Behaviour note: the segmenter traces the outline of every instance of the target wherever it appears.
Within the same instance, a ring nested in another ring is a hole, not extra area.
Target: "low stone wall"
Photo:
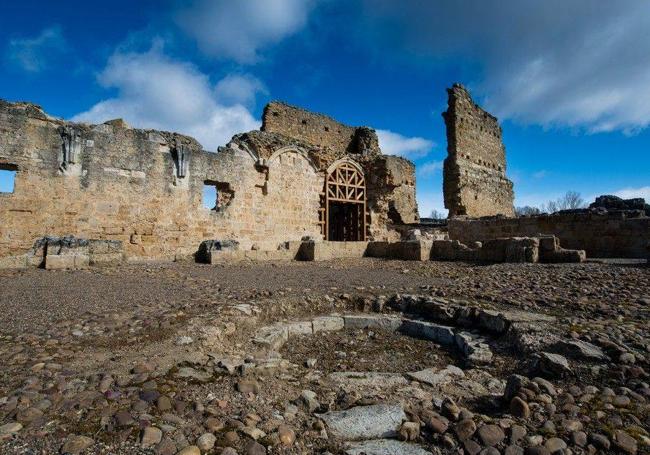
[[[72,236],[66,237],[45,237],[37,240],[30,251],[25,254],[8,258],[0,258],[0,268],[16,268],[39,267],[51,270],[69,270],[80,269],[96,265],[113,265],[121,263],[124,259],[123,243],[118,241],[76,238]]]
[[[360,258],[365,256],[369,242],[304,242],[301,248],[300,259],[307,261],[318,261],[335,259],[340,258]]]
[[[650,241],[650,217],[628,218],[625,213],[569,213],[507,219],[494,219],[472,220],[450,219],[448,225],[449,237],[465,244],[506,237],[532,237],[540,235],[555,235],[563,247],[571,249],[586,250],[587,257],[598,258],[648,258],[647,248]]]

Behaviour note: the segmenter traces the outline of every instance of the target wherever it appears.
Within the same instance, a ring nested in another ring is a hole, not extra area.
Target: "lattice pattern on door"
[[[323,234],[326,240],[339,241],[366,241],[366,189],[364,176],[360,168],[349,162],[343,161],[334,168],[327,176],[324,194],[322,198],[321,223]]]

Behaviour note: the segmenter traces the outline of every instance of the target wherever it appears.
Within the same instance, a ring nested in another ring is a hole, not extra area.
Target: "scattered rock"
[[[348,455],[432,455],[431,452],[425,450],[418,445],[387,439],[379,439],[350,444],[345,452]]]
[[[334,411],[321,415],[321,419],[325,422],[330,433],[334,436],[343,440],[352,441],[356,440],[388,438],[397,436],[398,432],[403,421],[407,419],[401,405],[393,405],[381,404],[377,405],[355,407],[345,411]]]
[[[144,428],[141,438],[141,446],[145,448],[151,447],[156,445],[161,442],[162,438],[162,432],[158,427],[149,426]]]
[[[69,435],[61,449],[61,453],[64,454],[76,455],[81,453],[88,448],[94,444],[94,440],[88,437],[80,435]]]

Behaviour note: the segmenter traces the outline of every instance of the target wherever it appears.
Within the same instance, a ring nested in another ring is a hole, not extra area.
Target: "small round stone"
[[[197,440],[197,445],[201,451],[206,452],[212,449],[215,445],[217,438],[211,433],[203,433]]]
[[[472,420],[467,419],[459,421],[454,427],[454,432],[458,438],[458,439],[462,441],[470,438],[476,431],[476,423]]]
[[[198,446],[191,445],[193,446],[188,446],[184,448],[177,453],[177,455],[201,455],[201,451]]]
[[[549,452],[554,453],[567,448],[567,446],[566,442],[559,438],[555,437],[554,437],[547,440],[544,445],[549,451]]]
[[[502,442],[505,438],[505,434],[499,426],[495,425],[484,425],[478,429],[478,434],[481,441],[485,446],[495,446]]]
[[[510,407],[510,412],[513,416],[522,418],[526,419],[530,417],[530,409],[528,404],[519,397],[515,397],[511,400]]]
[[[295,432],[292,428],[287,425],[282,424],[278,428],[278,434],[280,441],[284,446],[289,447],[295,442],[296,437]]]
[[[141,442],[142,447],[147,448],[155,445],[159,443],[162,439],[162,430],[156,427],[150,426],[144,429],[142,433]]]

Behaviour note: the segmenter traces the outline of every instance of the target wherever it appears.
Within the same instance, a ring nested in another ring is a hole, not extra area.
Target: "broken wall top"
[[[506,165],[505,148],[502,141],[502,131],[497,119],[476,104],[467,90],[461,84],[455,84],[448,91],[448,110],[442,114],[445,121],[448,146],[448,155],[444,163],[444,176],[443,185],[445,206],[449,211],[449,217],[463,216],[478,217],[499,215],[514,216],[514,195],[512,182],[506,178]]]
[[[448,151],[450,156],[467,160],[479,165],[505,173],[506,167],[505,147],[502,142],[502,131],[497,118],[490,114],[475,103],[467,89],[460,84],[455,84],[448,90],[448,110],[442,114],[447,127],[448,145]]]
[[[280,134],[301,141],[316,145],[325,150],[329,150],[340,156],[347,154],[365,156],[380,155],[379,142],[375,130],[365,127],[353,127],[345,125],[325,115],[312,112],[280,102],[271,102],[264,108],[262,131]]]

